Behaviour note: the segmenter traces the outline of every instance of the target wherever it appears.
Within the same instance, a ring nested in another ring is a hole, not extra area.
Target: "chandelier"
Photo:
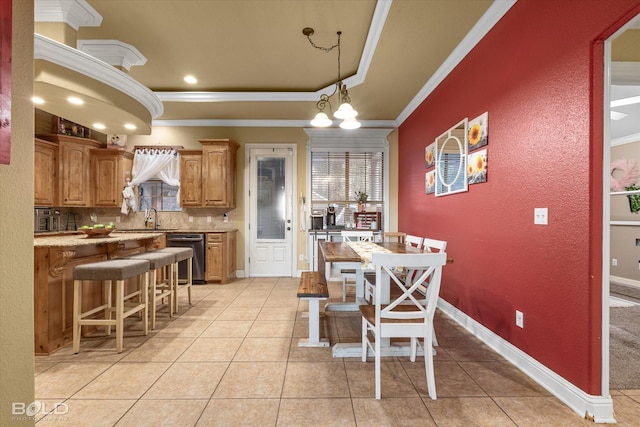
[[[315,117],[310,124],[315,127],[327,127],[332,125],[332,121],[324,111],[325,108],[328,104],[330,112],[332,110],[331,105],[330,98],[337,94],[338,98],[339,108],[332,114],[336,118],[342,120],[339,126],[344,129],[358,129],[362,124],[355,119],[358,113],[351,105],[350,100],[346,86],[342,81],[340,64],[341,52],[341,31],[337,32],[338,39],[336,44],[330,47],[324,47],[318,46],[312,41],[311,37],[314,33],[313,28],[306,27],[301,32],[308,38],[309,42],[314,48],[329,52],[336,48],[338,52],[338,75],[334,91],[330,95],[322,94],[316,105],[318,111]]]

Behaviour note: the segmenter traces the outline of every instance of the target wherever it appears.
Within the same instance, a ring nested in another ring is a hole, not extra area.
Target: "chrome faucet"
[[[152,207],[152,208],[149,209],[154,211],[154,216],[153,229],[156,230],[158,229],[158,214],[156,209]]]

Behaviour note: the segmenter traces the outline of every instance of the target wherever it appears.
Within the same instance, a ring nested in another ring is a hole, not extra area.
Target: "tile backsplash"
[[[157,215],[159,228],[165,229],[188,230],[226,230],[238,228],[235,209],[228,211],[228,222],[224,222],[224,210],[216,209],[192,209],[180,212],[159,211]],[[85,225],[91,225],[91,215],[95,214],[97,223],[108,224],[113,221],[119,229],[139,229],[145,227],[144,211],[131,212],[127,215],[121,213],[120,209],[114,208],[59,208],[61,220],[60,225],[61,230],[73,230],[75,221],[75,229]],[[154,212],[150,215],[154,218]]]

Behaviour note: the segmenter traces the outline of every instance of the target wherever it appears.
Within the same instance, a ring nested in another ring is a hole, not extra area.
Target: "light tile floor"
[[[406,358],[388,358],[383,361],[382,400],[375,401],[373,362],[363,363],[357,359],[333,359],[329,348],[299,348],[298,339],[307,336],[308,320],[303,317],[308,304],[295,298],[299,279],[291,278],[243,279],[226,285],[193,286],[193,306],[187,304],[184,289],[180,294],[180,312],[178,317],[168,318],[164,312],[159,315],[157,328],[144,338],[136,318],[128,318],[123,353],[115,353],[114,337],[87,337],[82,339],[80,354],[73,355],[69,346],[51,355],[36,358],[36,398],[50,410],[60,402],[63,414],[38,415],[39,425],[102,426],[399,426],[586,426],[594,423],[583,419],[443,314],[436,315],[436,331],[439,342],[435,363],[438,399],[433,401],[427,397],[423,362],[412,363]],[[360,340],[360,319],[358,313],[328,313],[324,319],[322,335],[334,342],[356,342]],[[640,426],[640,389],[612,392],[618,425]],[[341,284],[331,282],[332,300],[341,301]]]

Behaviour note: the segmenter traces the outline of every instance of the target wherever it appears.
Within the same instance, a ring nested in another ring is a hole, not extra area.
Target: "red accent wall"
[[[441,296],[454,306],[589,394],[600,395],[601,356],[602,156],[603,41],[640,11],[640,4],[635,0],[520,0],[399,128],[399,230],[448,241],[447,255],[455,260],[444,268]],[[469,192],[441,197],[425,194],[424,147],[464,117],[472,119],[486,111],[489,115],[488,182],[469,186]],[[534,207],[549,207],[549,226],[533,225]],[[515,310],[524,312],[524,330],[515,326]]]

